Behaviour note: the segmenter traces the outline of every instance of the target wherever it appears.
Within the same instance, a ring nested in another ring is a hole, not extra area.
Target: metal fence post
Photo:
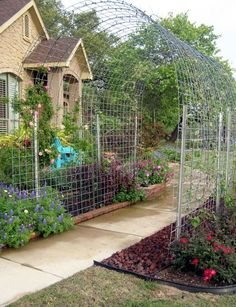
[[[219,124],[218,131],[218,140],[217,157],[217,172],[216,189],[216,212],[219,212],[220,206],[221,186],[220,188],[221,182],[221,172],[220,168],[221,152],[221,142],[222,132],[223,114],[221,113],[219,113],[219,117],[218,126]]]
[[[187,107],[185,104],[183,107],[182,123],[182,127],[181,144],[181,156],[180,167],[179,180],[178,199],[177,215],[176,228],[176,239],[179,240],[181,233],[181,228],[182,222],[181,224],[182,216],[182,206],[183,194],[184,174],[185,153],[186,138],[187,118]]]
[[[137,153],[138,137],[138,117],[136,113],[135,117],[134,130],[134,160],[135,164],[137,160]]]
[[[99,165],[101,162],[101,147],[100,140],[101,142],[100,137],[100,117],[98,113],[96,115],[96,129],[97,135],[96,140],[97,138],[96,142],[97,140],[97,158]]]
[[[40,197],[39,196],[39,160],[38,143],[38,112],[35,111],[34,114],[34,163],[35,181],[35,188],[36,198]]]
[[[231,130],[231,111],[229,107],[227,110],[227,140],[226,147],[227,145],[226,154],[226,173],[225,177],[226,187],[227,189],[229,182],[230,164],[230,148]]]

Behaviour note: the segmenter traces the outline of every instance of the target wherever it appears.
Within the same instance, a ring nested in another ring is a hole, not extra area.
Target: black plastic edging
[[[212,287],[194,286],[163,279],[151,277],[151,276],[141,274],[131,271],[111,266],[98,261],[94,261],[94,265],[102,267],[107,269],[116,271],[121,273],[128,274],[132,275],[138,278],[148,281],[155,281],[165,285],[174,287],[185,291],[197,293],[198,292],[202,292],[216,294],[220,295],[225,294],[232,294],[236,293],[236,285],[214,287]]]

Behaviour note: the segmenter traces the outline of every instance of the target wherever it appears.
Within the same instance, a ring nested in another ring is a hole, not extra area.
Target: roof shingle
[[[32,1],[30,0],[0,0],[0,26],[4,24],[6,22],[12,17],[26,5],[30,2]]]
[[[63,38],[45,40],[41,41],[35,48],[30,55],[25,58],[24,63],[27,64],[40,64],[55,63],[66,62],[69,58],[72,52],[76,46],[78,44],[79,40],[78,38],[68,37],[61,37]]]

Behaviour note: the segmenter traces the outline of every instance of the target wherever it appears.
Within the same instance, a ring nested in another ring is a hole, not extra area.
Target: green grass
[[[173,307],[177,306],[190,307],[196,306],[217,307],[222,307],[235,306],[236,295],[221,296],[217,296],[209,294],[195,294],[181,291],[171,287],[163,286],[157,283],[144,281],[131,276],[122,274],[97,267],[92,267],[69,278],[36,293],[24,297],[15,303],[9,306],[20,306],[24,307],[31,306],[78,306],[87,307],[100,306],[109,307],[116,306],[139,307]]]

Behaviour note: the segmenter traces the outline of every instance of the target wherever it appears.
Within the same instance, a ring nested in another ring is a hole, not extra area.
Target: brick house
[[[19,117],[12,111],[11,100],[17,95],[24,99],[25,88],[31,82],[36,82],[35,80],[42,77],[44,84],[48,86],[48,92],[52,99],[56,115],[54,121],[58,124],[60,124],[65,113],[72,110],[75,103],[81,97],[82,81],[92,79],[92,74],[82,40],[71,37],[61,37],[56,39],[50,38],[45,27],[34,0],[0,0],[0,134],[5,134],[10,133],[13,129],[18,126]],[[48,72],[40,76],[40,66],[48,67]]]

